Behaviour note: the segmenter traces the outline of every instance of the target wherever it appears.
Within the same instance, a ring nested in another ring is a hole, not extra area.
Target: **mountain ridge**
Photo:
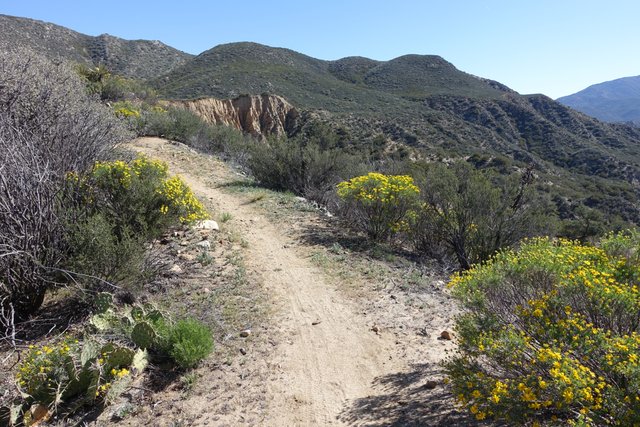
[[[626,122],[640,125],[640,75],[620,78],[592,85],[574,94],[558,98],[557,101],[572,108],[607,122]]]
[[[508,89],[503,85],[490,84],[490,80],[480,78],[458,70],[450,63],[439,56],[408,54],[384,62],[362,57],[347,57],[332,61],[318,59],[286,48],[272,47],[252,42],[236,42],[219,45],[205,51],[161,77],[151,81],[163,95],[174,98],[188,99],[211,96],[221,98],[231,98],[244,93],[255,94],[265,92],[291,91],[291,86],[306,86],[306,90],[315,90],[322,97],[333,97],[334,101],[330,108],[349,110],[361,108],[362,104],[349,106],[349,100],[359,98],[360,92],[367,92],[380,102],[389,100],[384,94],[398,95],[418,99],[428,95],[455,92],[461,95],[491,97],[499,97]],[[288,100],[314,108],[324,108],[320,100],[310,99],[299,93],[289,93]],[[334,97],[332,92],[343,91],[342,102]],[[234,84],[222,80],[232,71]],[[254,74],[260,68],[260,79]],[[421,72],[413,73],[407,72],[417,69]]]

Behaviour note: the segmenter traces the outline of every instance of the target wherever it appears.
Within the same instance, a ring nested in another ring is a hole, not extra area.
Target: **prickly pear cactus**
[[[100,348],[98,343],[92,340],[85,340],[83,344],[81,353],[80,358],[81,366],[85,368],[89,366],[93,361],[98,358],[99,354]]]
[[[97,396],[98,387],[100,383],[100,370],[96,368],[90,366],[86,368],[87,372],[88,382],[86,392],[86,399],[91,402],[95,400]]]
[[[113,307],[113,294],[105,292],[101,292],[96,295],[95,300],[96,313],[100,314],[101,313],[105,313]]]
[[[131,367],[137,371],[135,372],[142,372],[147,367],[148,363],[148,354],[147,350],[138,350],[134,356],[133,361]]]
[[[160,310],[155,309],[150,311],[149,311],[146,316],[147,319],[152,322],[155,323],[164,319],[164,316]]]
[[[133,360],[135,353],[134,351],[128,348],[109,343],[102,347],[101,353],[104,355],[105,363],[114,368],[126,366],[130,366]]]
[[[145,312],[143,308],[139,306],[133,306],[131,309],[131,317],[132,317],[134,321],[140,321],[144,319],[145,317]]]
[[[134,344],[140,348],[145,349],[152,348],[155,342],[156,338],[156,334],[153,328],[147,321],[142,321],[135,324],[131,334],[131,338]]]

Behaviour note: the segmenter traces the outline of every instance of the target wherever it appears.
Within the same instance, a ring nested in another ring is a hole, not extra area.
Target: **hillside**
[[[157,41],[139,40],[126,40],[106,34],[95,37],[85,35],[57,25],[31,19],[0,15],[0,49],[5,50],[20,48],[27,48],[38,52],[51,59],[62,59],[89,65],[104,64],[111,72],[128,77],[146,79],[163,74],[188,60],[192,56]]]
[[[298,106],[309,109],[323,109],[334,112],[378,112],[382,105],[401,102],[401,106],[408,107],[412,104],[398,98],[420,99],[430,95],[444,94],[473,97],[498,98],[505,93],[504,89],[497,88],[488,81],[457,70],[452,64],[437,56],[408,55],[385,62],[353,57],[332,61],[319,60],[288,49],[270,47],[254,43],[243,42],[221,45],[202,53],[190,61],[153,82],[164,95],[173,98],[194,98],[208,96],[223,98],[232,98],[240,94],[276,93],[283,96]]]
[[[556,101],[603,121],[610,122],[630,122],[640,126],[640,76],[622,78],[593,85],[583,90],[571,95],[560,98]]]
[[[464,73],[440,57],[428,55],[407,55],[387,61],[377,61],[361,57],[350,57],[332,61],[323,61],[289,50],[245,42],[222,45],[206,51],[152,83],[165,97],[185,100],[204,97],[234,98],[242,94],[274,94],[284,98],[300,111],[316,111],[316,117],[339,129],[352,144],[366,146],[381,136],[403,156],[433,159],[474,155],[489,159],[505,158],[513,168],[531,164],[557,187],[567,200],[587,200],[589,206],[600,209],[608,216],[621,215],[625,220],[640,221],[635,185],[640,177],[640,130],[627,126],[607,124],[575,111],[543,95],[521,95],[497,82]]]

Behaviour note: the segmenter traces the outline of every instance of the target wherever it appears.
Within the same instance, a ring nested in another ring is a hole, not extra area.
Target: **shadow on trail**
[[[300,234],[300,238],[304,244],[322,246],[330,250],[335,251],[341,248],[345,249],[351,252],[362,254],[374,259],[383,260],[391,260],[400,257],[407,260],[416,261],[420,258],[415,254],[396,245],[392,245],[387,243],[377,243],[372,241],[364,235],[355,232],[349,229],[348,224],[339,219],[331,219],[332,224],[325,226],[319,226],[316,224],[304,226]]]
[[[374,388],[382,393],[378,395],[361,398],[349,402],[347,408],[340,414],[339,419],[349,425],[377,427],[388,426],[400,427],[413,426],[471,426],[486,425],[480,423],[468,414],[457,409],[450,389],[439,380],[434,389],[427,385],[429,380],[442,377],[442,371],[430,364],[418,364],[412,366],[410,371],[391,374],[379,377],[374,380]]]

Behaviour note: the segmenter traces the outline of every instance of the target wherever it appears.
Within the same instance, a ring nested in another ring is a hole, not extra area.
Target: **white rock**
[[[175,264],[169,269],[169,273],[180,274],[184,271],[183,270],[179,265]]]
[[[205,240],[198,242],[196,245],[199,247],[206,249],[210,249],[211,245],[211,244],[208,240]]]
[[[210,230],[219,230],[219,227],[216,221],[212,220],[204,220],[199,222],[198,222],[195,227],[199,229]]]

